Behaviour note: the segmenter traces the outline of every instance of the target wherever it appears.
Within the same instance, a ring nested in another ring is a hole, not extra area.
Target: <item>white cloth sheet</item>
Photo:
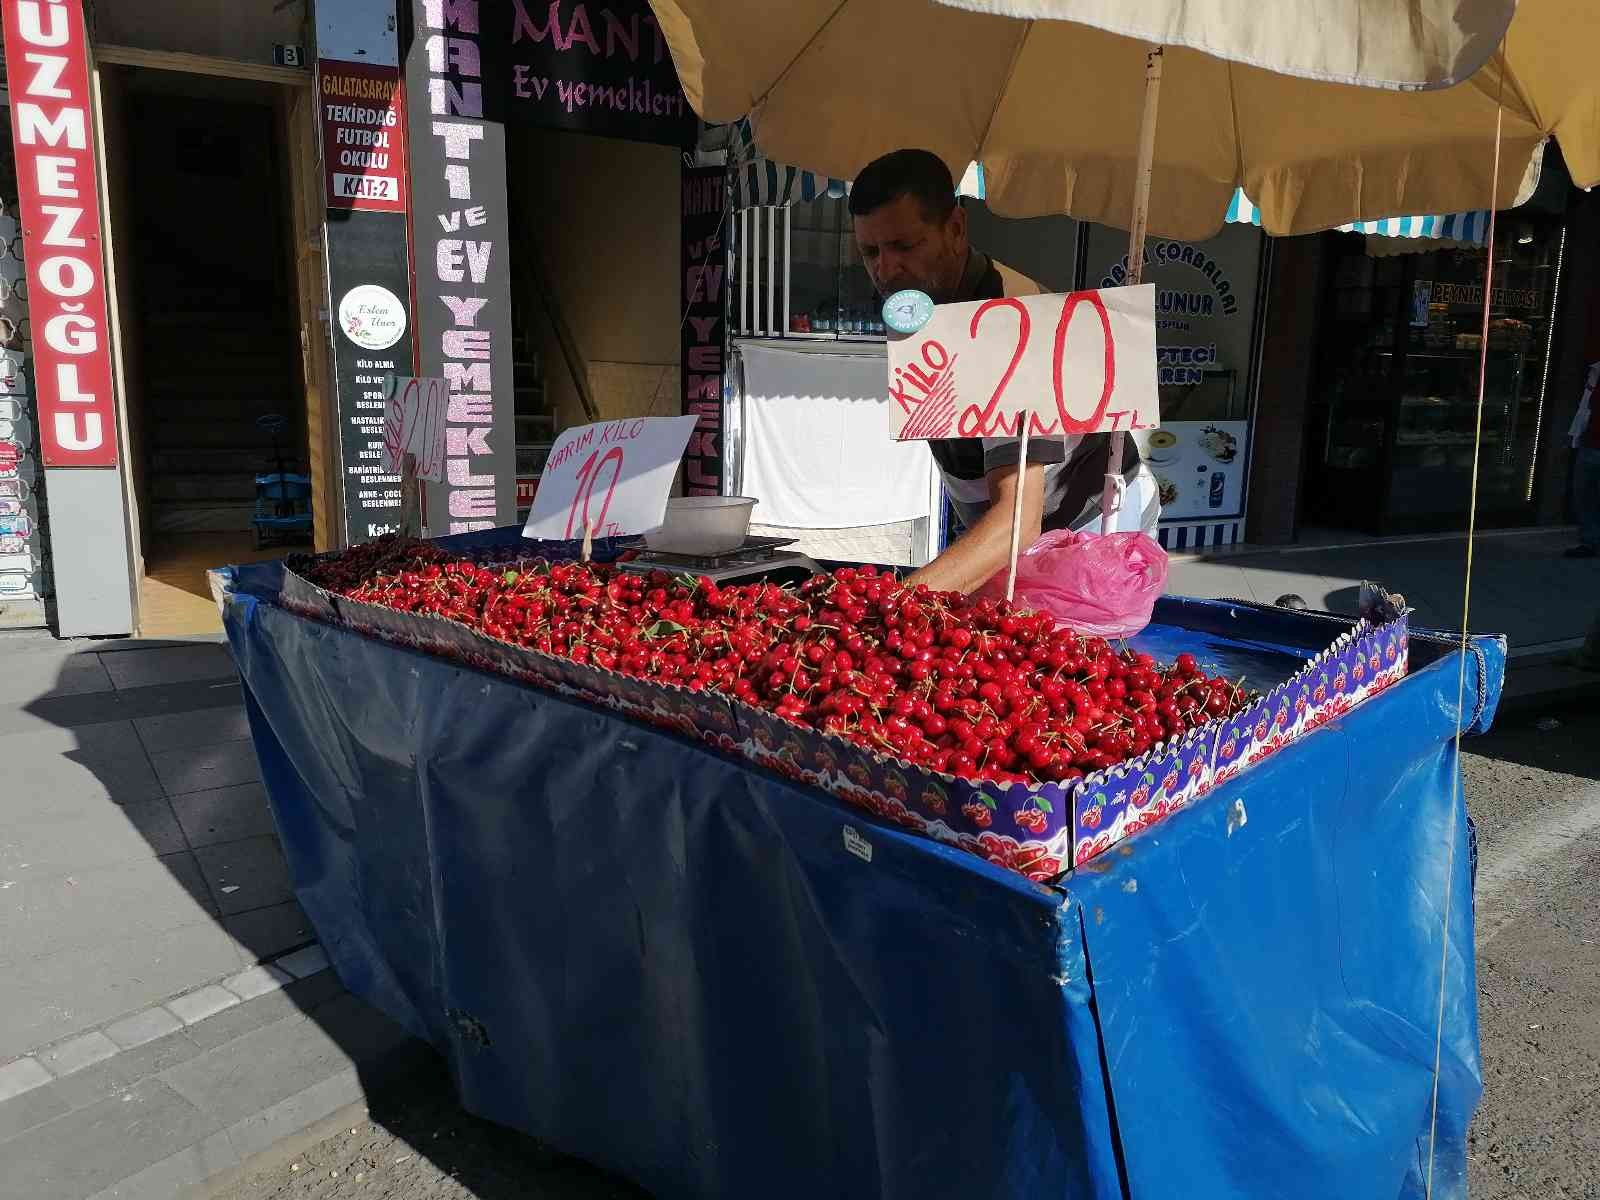
[[[743,494],[759,500],[753,519],[760,524],[806,529],[834,529],[893,524],[930,516],[934,467],[928,448],[919,442],[898,443],[890,439],[885,359],[881,351],[852,355],[798,351],[747,343],[740,348],[744,371],[743,447]]]

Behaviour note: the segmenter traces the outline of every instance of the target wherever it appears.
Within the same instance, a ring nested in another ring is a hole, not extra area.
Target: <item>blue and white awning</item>
[[[1447,240],[1481,246],[1486,242],[1490,214],[1484,210],[1442,215],[1404,216],[1349,223],[1337,227],[1339,231],[1394,238]],[[1260,213],[1241,190],[1236,190],[1227,214],[1227,221],[1231,223],[1260,225]]]
[[[755,145],[749,119],[742,119],[734,123],[729,144],[729,164],[733,174],[734,202],[737,209],[807,203],[825,195],[837,198],[847,194],[847,184],[843,181],[775,162],[763,156]]]
[[[848,194],[849,182],[775,162],[763,156],[754,141],[749,119],[742,119],[734,124],[729,144],[730,168],[733,174],[736,209],[809,203],[821,197],[841,198]],[[968,168],[957,189],[957,195],[983,198],[985,191],[982,166],[974,162]]]

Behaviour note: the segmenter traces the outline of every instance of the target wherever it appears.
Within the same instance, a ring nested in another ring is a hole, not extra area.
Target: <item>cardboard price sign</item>
[[[1058,436],[1149,429],[1159,425],[1153,284],[1051,295],[1012,297],[938,306],[918,332],[888,342],[888,360],[891,430],[895,440],[1017,436],[1020,418],[1026,414],[1030,436]]]
[[[385,467],[392,473],[402,473],[404,455],[408,453],[415,457],[417,478],[438,483],[445,482],[445,430],[449,387],[444,379],[391,376],[387,379],[384,433]]]
[[[522,535],[531,539],[577,540],[590,531],[594,537],[612,537],[646,532],[661,526],[673,479],[697,419],[694,415],[674,418],[634,418],[567,429],[559,436],[549,455]]]

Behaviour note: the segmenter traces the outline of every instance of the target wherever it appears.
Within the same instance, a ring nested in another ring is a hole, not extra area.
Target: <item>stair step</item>
[[[185,447],[160,445],[152,449],[149,456],[150,469],[153,474],[198,475],[252,475],[276,470],[275,460],[269,449],[264,453],[257,448]],[[291,462],[293,455],[286,451],[284,458],[286,465]]]
[[[151,519],[155,529],[164,532],[225,532],[248,531],[253,529],[251,518],[256,510],[253,501],[248,503],[211,502],[202,504],[187,502],[157,502],[151,506]]]
[[[194,391],[198,388],[235,391],[242,395],[278,394],[285,397],[298,389],[287,365],[278,359],[264,359],[258,362],[242,360],[225,360],[214,363],[187,363],[163,369],[146,368],[145,377],[147,389],[153,392],[172,390]]]
[[[151,433],[154,448],[158,450],[185,448],[218,448],[237,451],[254,450],[269,456],[274,444],[271,434],[257,427],[253,421],[181,422],[157,422]],[[287,453],[297,444],[298,438],[288,430],[279,439]]]
[[[254,503],[257,491],[253,475],[211,475],[157,475],[152,477],[149,485],[154,499],[159,502],[223,502],[228,503],[247,502]]]

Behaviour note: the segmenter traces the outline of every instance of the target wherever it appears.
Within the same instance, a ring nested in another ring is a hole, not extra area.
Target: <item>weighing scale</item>
[[[633,559],[615,563],[620,570],[644,573],[659,569],[670,574],[704,576],[719,584],[727,584],[760,580],[782,585],[801,582],[822,571],[821,567],[808,556],[785,548],[794,545],[796,539],[769,537],[750,537],[737,549],[716,555],[692,555],[641,548]]]

